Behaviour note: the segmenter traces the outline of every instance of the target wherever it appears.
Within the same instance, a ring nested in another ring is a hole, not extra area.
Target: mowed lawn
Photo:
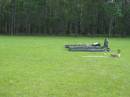
[[[76,37],[34,37],[28,36],[30,37],[20,36],[22,37],[16,36],[15,37],[9,36],[0,36],[0,97],[130,97],[130,38],[110,38],[110,48],[114,51],[121,48],[121,58],[117,58],[87,58],[82,56],[109,56],[103,53],[77,52],[71,52],[67,51],[64,47],[65,44],[88,43],[99,41],[103,44],[104,38],[98,38]]]

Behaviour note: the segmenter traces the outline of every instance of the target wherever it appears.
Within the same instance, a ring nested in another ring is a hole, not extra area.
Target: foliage
[[[116,35],[125,36],[129,35],[129,28],[130,24],[128,20],[129,15],[129,11],[126,11],[130,8],[129,4],[130,3],[125,1],[127,0],[112,0],[115,2],[108,3],[107,0],[56,0],[0,0],[0,33],[3,34],[10,34],[14,35],[21,34],[30,34],[28,35],[37,34],[41,34],[62,35],[95,35],[99,34],[107,35],[111,33],[112,36]],[[128,27],[124,27],[126,23]]]

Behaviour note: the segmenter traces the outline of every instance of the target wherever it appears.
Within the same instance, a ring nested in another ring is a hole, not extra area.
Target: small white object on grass
[[[108,58],[108,56],[83,56],[81,57],[85,57],[96,58]]]
[[[119,58],[121,56],[120,53],[121,52],[119,48],[117,51],[117,53],[113,53],[109,54],[108,53],[104,53],[105,56],[82,56],[82,57],[95,58],[108,58],[112,57],[115,58]]]

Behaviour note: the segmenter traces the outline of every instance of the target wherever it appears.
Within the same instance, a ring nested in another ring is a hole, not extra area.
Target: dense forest
[[[11,35],[63,35],[81,35],[94,36],[98,35],[109,36],[126,36],[130,35],[130,0],[0,0],[0,34]]]

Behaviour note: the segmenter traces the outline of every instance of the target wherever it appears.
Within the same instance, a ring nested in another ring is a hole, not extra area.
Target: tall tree
[[[15,33],[15,32],[16,28],[15,30],[16,24],[16,2],[17,1],[13,0],[11,2],[11,35],[14,35]]]

